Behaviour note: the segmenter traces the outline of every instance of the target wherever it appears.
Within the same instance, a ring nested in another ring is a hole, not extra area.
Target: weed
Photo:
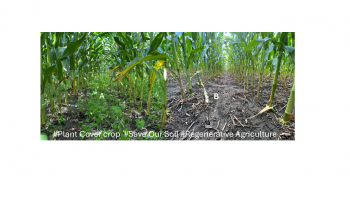
[[[138,128],[140,128],[144,127],[145,121],[143,119],[139,120],[137,118],[136,123],[136,127]]]
[[[63,118],[64,116],[62,113],[59,117],[58,124],[63,125],[65,124],[66,120]]]

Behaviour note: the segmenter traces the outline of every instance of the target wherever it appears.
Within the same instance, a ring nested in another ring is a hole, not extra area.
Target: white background
[[[203,1],[71,1],[1,1],[0,12],[1,27],[0,36],[0,91],[0,196],[105,196],[192,196],[300,196],[349,196],[349,132],[349,56],[350,50],[349,14],[347,1],[295,1]],[[39,33],[47,31],[121,31],[168,31],[209,31],[222,32],[245,31],[292,31],[296,32],[296,141],[215,141],[205,142],[135,141],[131,142],[111,141],[39,141],[40,104],[39,47],[40,38]]]

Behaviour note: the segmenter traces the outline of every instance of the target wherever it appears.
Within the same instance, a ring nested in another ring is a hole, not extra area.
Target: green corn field
[[[167,59],[166,34],[162,33],[110,32],[99,33],[87,32],[43,32],[41,36],[41,125],[44,130],[48,131],[51,139],[60,134],[54,125],[58,124],[60,129],[83,132],[85,136],[94,133],[101,132],[107,136],[117,136],[136,128],[139,129],[148,127],[160,131],[165,127],[166,115],[166,72],[165,63]],[[65,127],[69,121],[71,126],[75,122],[74,127]],[[79,135],[76,139],[84,139],[84,135]],[[103,137],[94,137],[95,140],[106,139]],[[121,137],[117,139],[129,139]],[[135,121],[135,117],[140,117]]]
[[[77,140],[162,140],[191,139],[195,133],[194,129],[211,134],[220,132],[220,121],[225,124],[222,130],[232,135],[202,138],[197,136],[192,139],[236,139],[232,134],[236,134],[235,119],[241,126],[271,129],[271,125],[256,125],[255,118],[273,114],[278,119],[277,124],[294,126],[294,88],[295,32],[41,32],[40,36],[41,76],[41,139],[60,140],[70,139]],[[256,102],[266,104],[259,112],[254,109],[248,110],[249,114],[236,114],[245,110],[225,112],[225,117],[216,113],[232,107],[241,108]],[[275,108],[274,97],[280,91],[284,94],[284,115],[278,114]],[[230,104],[212,97],[234,98],[240,88],[244,97],[237,96],[244,102]],[[184,121],[185,125],[192,125],[186,129],[180,124],[172,124],[173,120],[184,115],[177,113],[182,109],[191,120]],[[281,132],[275,133],[267,139],[293,139],[294,133],[285,133],[283,137],[279,136]],[[268,102],[260,98],[261,91],[266,97],[266,91],[270,96]],[[203,120],[204,127],[200,129],[198,117]],[[182,130],[181,137],[174,130]],[[228,89],[233,86],[238,88],[235,90]],[[210,117],[211,108],[214,116]],[[247,120],[253,120],[250,125]],[[252,99],[246,98],[253,95]],[[211,118],[216,123],[211,123]],[[291,92],[287,96],[286,91]]]

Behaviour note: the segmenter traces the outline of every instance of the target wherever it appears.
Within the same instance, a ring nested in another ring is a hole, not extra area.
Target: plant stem
[[[257,93],[257,98],[259,98],[260,89],[261,85],[261,82],[263,77],[264,65],[265,61],[263,60],[265,60],[264,55],[265,57],[265,45],[263,44],[262,48],[263,46],[262,61],[260,73],[258,88]]]
[[[288,121],[289,117],[291,114],[294,106],[295,100],[295,83],[294,81],[290,94],[288,101],[286,111],[285,109],[285,114],[283,119],[286,123]]]
[[[171,33],[172,39],[173,52],[173,56],[175,64],[175,66],[177,69],[180,86],[181,96],[182,94],[182,99],[185,100],[185,98],[183,90],[181,78],[180,71],[178,63],[177,54],[176,50],[177,50],[175,43],[175,33]]]
[[[188,81],[189,89],[189,94],[192,94],[192,87],[190,77],[189,70],[189,66],[187,60],[186,44],[185,32],[184,31],[182,36],[183,42],[183,48],[184,58],[185,64],[186,76]]]
[[[273,82],[272,89],[269,102],[269,107],[272,107],[274,96],[277,85],[280,69],[281,62],[283,55],[283,51],[284,49],[283,44],[285,40],[287,37],[287,33],[285,32],[283,32],[281,37],[281,41],[282,45],[279,48],[278,60],[277,64],[274,78]]]
[[[43,104],[44,102],[44,94],[42,94],[41,97],[41,123],[43,126],[44,127],[46,126],[46,122],[45,109],[45,105]]]
[[[59,110],[61,110],[61,86],[62,85],[58,84],[58,100]]]
[[[151,84],[152,86],[151,81],[151,70],[149,73],[148,80],[149,78],[148,89],[148,93],[147,108],[147,114],[145,115],[149,116],[150,115],[150,111],[151,97]],[[153,41],[153,32],[150,32],[150,45]],[[152,66],[152,60],[149,61],[149,66]]]

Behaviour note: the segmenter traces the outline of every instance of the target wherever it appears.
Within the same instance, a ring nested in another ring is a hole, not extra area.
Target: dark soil
[[[269,84],[262,82],[262,86],[260,92],[260,98],[256,100],[257,88],[251,92],[249,83],[249,90],[244,90],[243,86],[238,83],[235,78],[227,73],[217,76],[210,84],[204,86],[209,96],[209,104],[205,104],[204,97],[203,88],[199,86],[196,77],[193,77],[191,81],[192,87],[193,97],[190,101],[178,102],[182,100],[179,86],[177,80],[170,80],[167,87],[168,109],[172,107],[170,116],[167,120],[168,135],[167,140],[287,140],[295,140],[295,123],[292,119],[287,126],[279,123],[278,118],[282,118],[287,104],[292,84],[287,82],[286,88],[282,89],[282,82],[278,83],[274,99],[274,108],[277,112],[271,110],[251,119],[247,119],[261,111],[268,103],[272,87],[272,79]],[[182,81],[183,85],[187,83],[187,79],[182,76]],[[182,130],[188,133],[193,135],[181,135]],[[188,98],[188,86],[185,92],[185,97]],[[214,99],[214,93],[218,94],[218,100]],[[256,78],[254,84],[258,83],[258,78]]]

